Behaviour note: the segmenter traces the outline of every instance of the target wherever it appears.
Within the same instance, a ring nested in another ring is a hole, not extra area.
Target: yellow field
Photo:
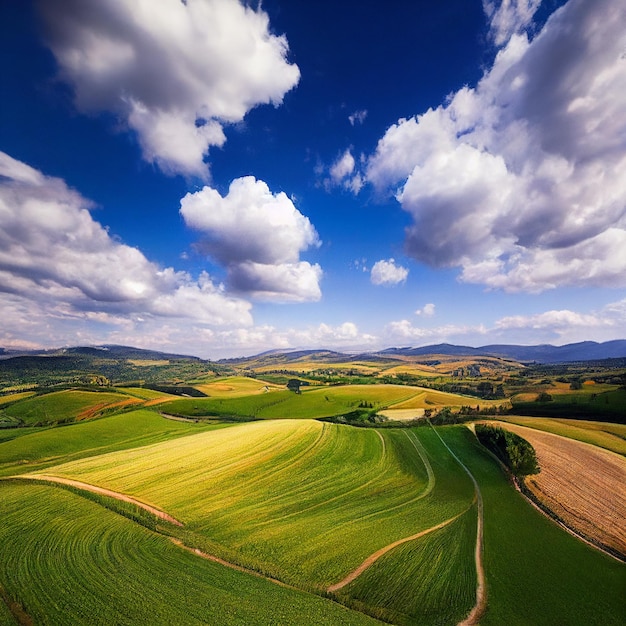
[[[132,359],[128,359],[128,362],[134,365],[139,367],[160,366],[170,365],[170,360],[152,360]]]
[[[420,391],[408,399],[391,405],[390,408],[397,409],[418,409],[437,408],[445,406],[457,407],[464,406],[470,406],[474,407],[478,405],[482,408],[484,407],[499,406],[506,403],[504,399],[494,400],[482,400],[478,398],[443,392],[435,390],[425,389],[420,389]],[[419,389],[414,387],[411,389]]]
[[[35,392],[29,391],[24,391],[26,392],[15,393],[3,396],[0,397],[0,406],[13,402],[27,398],[35,395]]]
[[[528,477],[526,483],[536,497],[568,525],[581,534],[626,556],[626,459],[614,453],[594,446],[557,435],[500,421],[501,426],[523,437],[534,447],[541,470],[540,474]]]
[[[193,386],[210,397],[228,398],[229,397],[239,397],[266,393],[276,390],[284,389],[284,387],[249,377],[237,376],[233,377],[222,378],[208,383],[197,384]]]

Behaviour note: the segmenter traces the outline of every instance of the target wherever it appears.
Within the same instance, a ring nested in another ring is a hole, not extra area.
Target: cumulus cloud
[[[74,87],[76,105],[82,112],[111,111],[120,116],[137,135],[145,160],[156,163],[164,172],[206,177],[208,172],[204,159],[211,146],[221,146],[225,142],[224,125],[241,121],[250,109],[264,103],[280,104],[285,93],[295,86],[299,79],[299,68],[287,62],[288,46],[286,37],[271,34],[268,15],[260,8],[254,9],[235,0],[162,0],[158,2],[101,0],[40,0],[39,5],[48,36],[48,41],[60,67],[61,77]]]
[[[422,308],[415,311],[415,314],[419,316],[432,317],[435,313],[435,304],[431,303],[427,303]]]
[[[390,259],[377,261],[372,267],[370,277],[372,284],[377,285],[396,285],[405,281],[408,275],[408,269],[402,266],[396,264],[395,259],[391,258]]]
[[[198,248],[227,268],[230,288],[263,299],[290,301],[315,301],[321,297],[319,283],[322,273],[320,266],[300,260],[300,253],[321,244],[316,231],[309,219],[300,213],[285,193],[272,193],[265,182],[250,176],[233,180],[226,196],[222,197],[218,191],[208,186],[197,192],[188,194],[182,199],[180,212],[188,226],[203,234]]]
[[[476,87],[463,87],[440,106],[412,118],[400,120],[387,130],[367,164],[366,179],[380,189],[393,188],[400,204],[414,218],[406,233],[406,253],[435,267],[449,266],[462,268],[461,279],[507,290],[537,292],[562,285],[626,287],[626,190],[624,141],[626,122],[623,95],[626,91],[623,26],[626,22],[626,5],[618,0],[572,0],[555,12],[532,42],[523,34],[512,34]],[[502,2],[492,15],[518,15],[510,20],[516,32],[531,19],[538,2]]]
[[[4,153],[0,153],[0,297],[3,303],[3,313],[9,310],[18,311],[26,305],[23,301],[34,302],[45,308],[51,318],[72,319],[118,324],[126,320],[155,317],[189,319],[210,325],[251,324],[250,305],[247,301],[229,296],[205,274],[195,281],[187,273],[160,267],[150,261],[137,249],[119,242],[89,213],[90,203],[61,179],[49,177]],[[21,322],[26,331],[31,316],[25,316]]]

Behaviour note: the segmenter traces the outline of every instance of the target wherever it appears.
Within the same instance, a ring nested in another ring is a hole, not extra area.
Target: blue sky
[[[621,0],[557,0],[341,1],[270,0],[244,5],[235,0],[44,0],[37,2],[3,0],[1,9],[0,198],[0,347],[17,348],[112,343],[189,353],[208,358],[248,355],[272,348],[326,348],[356,350],[448,342],[476,346],[493,343],[552,344],[626,337],[626,7]]]

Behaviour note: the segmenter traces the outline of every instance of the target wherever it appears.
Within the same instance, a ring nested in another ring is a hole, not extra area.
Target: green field
[[[302,393],[297,394],[286,390],[268,392],[263,394],[231,398],[214,399],[192,398],[176,400],[162,405],[162,410],[173,414],[193,416],[243,416],[266,419],[279,418],[318,418],[336,416],[356,410],[363,403],[370,403],[375,410],[408,402],[413,398],[423,398],[424,389],[415,387],[395,385],[346,385],[341,386],[302,388]],[[462,399],[467,403],[468,399],[464,399],[460,396],[455,396],[456,400]]]
[[[63,461],[108,453],[117,450],[133,448],[222,426],[211,426],[167,420],[149,410],[138,410],[101,419],[79,423],[59,428],[39,429],[23,428],[0,431],[0,435],[13,434],[17,437],[4,441],[0,440],[0,476],[36,471]]]
[[[132,403],[133,399],[122,393],[67,390],[33,397],[17,402],[6,407],[2,412],[11,418],[24,425],[41,425],[63,423],[84,419],[89,419],[101,414],[108,409],[118,407],[120,403]]]
[[[474,555],[478,514],[474,485],[459,458],[477,480],[484,505],[484,558],[488,608],[480,620],[481,625],[623,624],[626,566],[579,541],[548,520],[512,488],[499,466],[466,427],[359,428],[309,419],[351,412],[365,402],[377,408],[424,402],[425,389],[398,385],[353,385],[303,388],[302,394],[265,387],[261,380],[235,377],[218,379],[202,387],[214,397],[169,399],[157,408],[165,413],[251,416],[264,419],[238,424],[180,421],[162,418],[154,409],[130,410],[57,427],[0,429],[0,477],[35,473],[71,478],[114,490],[160,508],[184,523],[182,528],[144,521],[128,512],[136,506],[33,481],[0,479],[0,598],[0,624],[15,624],[13,616],[22,609],[37,624],[374,624],[364,613],[395,624],[457,624],[475,604],[477,575]],[[5,407],[27,416],[30,405],[74,417],[133,397],[150,403],[164,394],[131,387],[122,393],[62,392],[27,398]],[[573,420],[514,417],[510,420],[619,451],[625,439],[625,426]],[[247,573],[207,560],[170,542],[170,534],[186,545],[248,569]],[[332,592],[328,591],[378,551],[382,555],[352,581]],[[283,587],[251,571],[283,581],[294,588]]]
[[[261,578],[236,571],[198,557],[176,546],[165,537],[155,534],[120,516],[74,494],[52,486],[28,485],[0,481],[0,512],[3,522],[0,526],[0,579],[5,595],[32,619],[31,623],[46,625],[140,625],[173,624],[182,626],[208,624],[294,624],[363,625],[375,622],[364,615],[317,596],[279,586]],[[14,624],[4,605],[0,602],[0,624]]]
[[[195,536],[189,538],[208,550],[294,584],[324,588],[344,577],[370,554],[392,542],[435,525],[469,508],[474,494],[470,482],[436,438],[427,432],[420,438],[428,456],[441,467],[437,481],[422,460],[414,444],[404,431],[379,432],[305,420],[283,420],[250,423],[134,450],[129,450],[49,468],[47,474],[75,479],[126,493],[163,509],[184,523]]]

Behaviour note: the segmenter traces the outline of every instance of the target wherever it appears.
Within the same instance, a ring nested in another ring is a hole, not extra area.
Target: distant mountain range
[[[614,340],[601,343],[588,341],[557,346],[547,344],[531,346],[513,345],[488,345],[475,348],[448,344],[431,345],[417,348],[390,348],[376,354],[391,356],[422,356],[436,354],[454,356],[491,356],[516,360],[522,362],[551,363],[597,360],[626,357],[626,340]]]
[[[391,359],[399,357],[423,357],[437,355],[475,357],[486,356],[503,358],[525,363],[538,363],[542,364],[600,360],[612,358],[626,358],[626,340],[614,340],[601,343],[588,341],[557,346],[547,344],[531,346],[498,344],[476,347],[462,346],[444,343],[419,347],[394,347],[383,350],[355,355],[328,350],[296,350],[292,351],[278,350],[268,351],[251,357],[220,360],[216,362],[231,365],[242,365],[261,360],[266,362],[287,363],[303,360],[314,360],[328,362],[351,361],[357,359]],[[105,359],[170,360],[183,360],[202,361],[198,357],[116,345],[70,347],[40,351],[13,351],[0,348],[0,358],[5,359],[17,356],[87,356]]]

